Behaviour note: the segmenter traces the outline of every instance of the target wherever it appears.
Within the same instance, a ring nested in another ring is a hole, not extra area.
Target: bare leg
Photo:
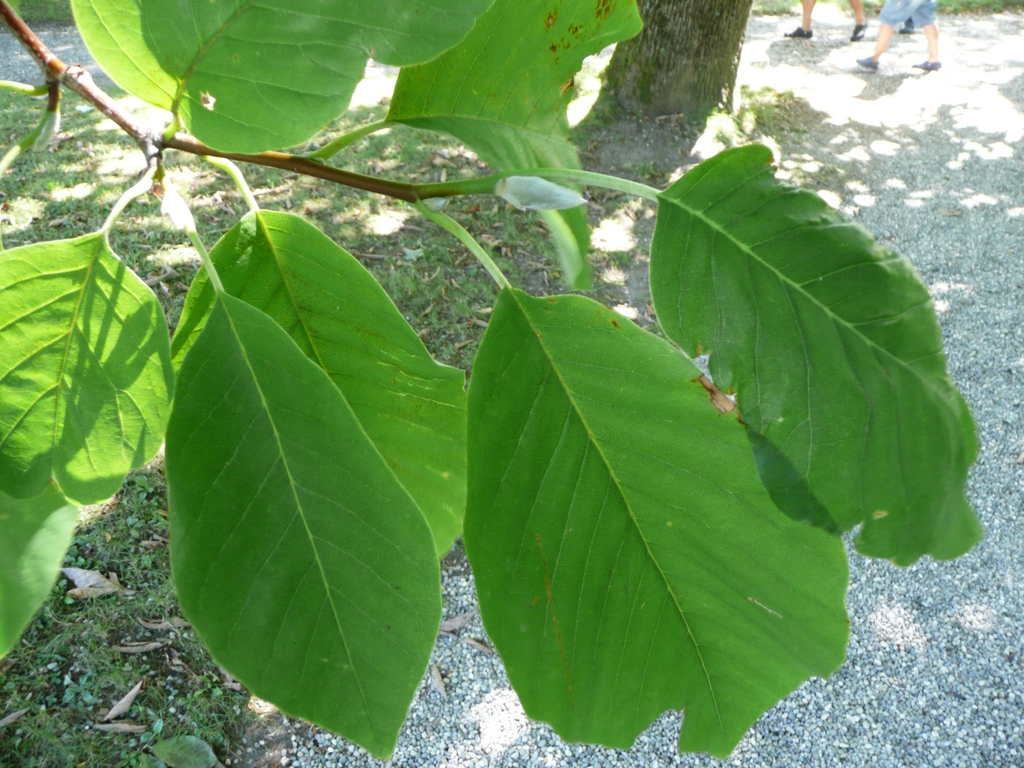
[[[928,61],[933,63],[939,61],[938,46],[938,30],[935,24],[923,26],[923,30],[927,40],[928,46]],[[880,34],[879,39],[882,39]]]
[[[816,0],[802,0],[802,8],[803,14],[802,27],[804,31],[810,31],[812,24],[812,11],[816,3]],[[861,0],[856,1],[861,2]]]
[[[895,31],[893,27],[885,24],[881,24],[878,34],[876,48],[874,53],[871,59],[877,62],[888,47]],[[937,28],[936,30],[936,42],[937,40]]]
[[[849,0],[849,4],[855,15],[856,24],[860,25],[866,23],[866,18],[863,0]]]

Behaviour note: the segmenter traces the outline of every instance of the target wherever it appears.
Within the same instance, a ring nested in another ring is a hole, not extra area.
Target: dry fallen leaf
[[[193,676],[196,676],[193,670],[186,664],[182,661],[177,651],[172,647],[166,648],[169,666],[176,671],[184,671]]]
[[[29,711],[29,708],[25,708],[14,712],[0,720],[0,728],[12,724],[18,720]]]
[[[138,654],[150,652],[162,648],[169,643],[166,642],[136,642],[123,645],[117,645],[112,647],[113,651],[126,654]]]
[[[176,617],[172,617],[168,619],[153,622],[138,618],[135,619],[140,625],[149,630],[158,631],[179,630],[187,628],[191,625],[183,619]]]
[[[485,653],[490,656],[494,654],[494,649],[479,641],[472,638],[459,638],[465,643],[475,649]]]
[[[439,632],[442,634],[457,636],[458,632],[475,616],[475,611],[471,611],[457,616],[451,619],[445,620],[440,623]]]
[[[76,588],[69,590],[66,596],[81,600],[104,596],[110,594],[116,594],[129,595],[136,593],[132,590],[125,589],[119,582],[115,574],[108,574],[109,578],[104,576],[98,571],[93,571],[77,568],[64,568],[60,572],[75,584]]]
[[[8,671],[14,664],[13,660],[9,658],[0,660],[0,675],[2,675]]]
[[[142,688],[145,681],[145,676],[120,700],[119,700],[103,718],[106,721],[114,720],[127,712]]]
[[[222,675],[224,687],[237,691],[240,691],[242,687],[240,683],[225,669],[218,665],[218,668]]]
[[[99,723],[92,726],[95,730],[104,732],[122,734],[126,733],[135,734],[145,733],[148,729],[146,725],[137,725],[127,722],[116,722],[114,723]]]
[[[440,693],[445,700],[447,700],[447,694],[442,675],[438,666],[435,664],[431,666],[430,673],[430,684],[433,691]]]

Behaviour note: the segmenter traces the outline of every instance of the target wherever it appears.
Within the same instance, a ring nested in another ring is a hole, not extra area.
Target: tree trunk
[[[622,104],[650,116],[683,114],[687,123],[702,123],[715,108],[731,106],[740,54],[752,0],[637,0],[645,27],[638,37],[618,44],[606,73],[607,86]]]

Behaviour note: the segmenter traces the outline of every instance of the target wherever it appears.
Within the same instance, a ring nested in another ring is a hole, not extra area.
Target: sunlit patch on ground
[[[898,604],[890,604],[880,603],[869,619],[874,628],[876,638],[879,642],[892,644],[903,650],[913,649],[919,652],[926,652],[927,639],[911,614],[902,606]]]

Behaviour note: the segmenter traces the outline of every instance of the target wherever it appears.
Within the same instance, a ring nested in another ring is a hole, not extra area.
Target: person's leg
[[[863,0],[849,0],[849,4],[855,15],[855,21],[857,25],[866,25],[866,18]]]
[[[934,71],[940,68],[938,45],[938,29],[936,23],[936,0],[924,0],[919,7],[915,9],[913,16],[915,26],[922,28],[928,44],[928,60],[920,65],[914,67],[928,71]]]
[[[856,20],[854,29],[850,39],[852,41],[859,41],[863,38],[867,28],[867,22],[864,10],[863,0],[849,0],[849,3],[855,15]]]
[[[877,40],[875,53],[870,57],[863,58],[856,61],[859,65],[871,71],[877,71],[879,67],[879,58],[886,50],[890,42],[895,31],[894,27],[884,23],[880,27]]]
[[[802,12],[803,16],[802,21],[802,29],[805,31],[810,31],[812,24],[812,12],[817,0],[802,0]]]
[[[938,30],[935,24],[924,25],[923,31],[926,37],[928,45],[928,62],[935,63],[939,61],[938,42]]]
[[[793,38],[810,38],[814,35],[811,29],[811,23],[812,11],[817,0],[802,0],[802,8],[803,12],[802,25],[791,32],[785,33],[784,37]]]
[[[878,62],[881,56],[887,49],[895,31],[894,27],[881,23],[877,39],[875,53],[870,57],[873,61]]]

